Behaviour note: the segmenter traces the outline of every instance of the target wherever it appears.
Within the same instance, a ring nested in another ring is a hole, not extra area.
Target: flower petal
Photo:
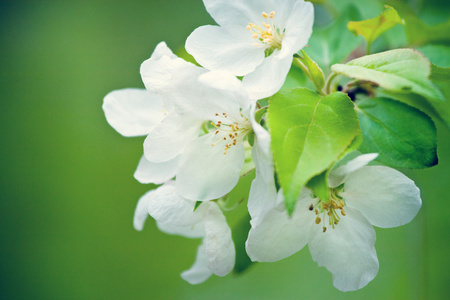
[[[331,171],[329,177],[329,187],[336,187],[345,182],[347,177],[352,173],[362,168],[372,161],[378,157],[378,153],[370,153],[366,154],[360,155],[350,161],[344,165],[337,168]]]
[[[152,199],[147,204],[148,213],[159,223],[169,224],[177,226],[190,226],[202,221],[208,207],[208,204],[201,204],[194,212],[195,205],[195,201],[185,199],[178,194],[174,182],[171,181],[158,188],[154,194],[152,194]]]
[[[158,222],[156,222],[157,226],[159,230],[165,233],[173,235],[178,235],[189,238],[201,238],[205,236],[204,224],[203,222],[197,223],[193,225],[189,226],[178,226],[170,224],[166,224]]]
[[[165,56],[167,56],[171,58],[177,58],[177,57],[169,48],[165,42],[160,42],[155,48],[154,52],[152,53],[151,58],[154,60],[158,60]]]
[[[159,93],[168,94],[178,85],[188,78],[196,77],[207,71],[176,56],[165,46],[157,47],[157,48],[151,58],[145,61],[141,64],[140,71],[142,79],[147,90]],[[165,105],[170,107],[170,96],[165,99]]]
[[[219,78],[219,74],[223,75],[228,74],[223,71],[217,71],[220,73],[206,73],[198,77],[194,77],[186,81],[175,89],[172,94],[175,106],[175,111],[186,119],[206,121],[204,120],[216,121],[216,112],[220,115],[225,112],[230,115],[240,116],[240,103],[247,105],[250,101],[240,82],[241,88],[236,89],[237,83],[228,76],[225,78]],[[224,83],[212,83],[213,79],[221,80]],[[232,84],[229,88],[225,85]]]
[[[222,26],[233,25],[238,25],[244,28],[251,22],[259,25],[268,20],[262,17],[263,12],[269,13],[275,10],[275,19],[276,23],[279,27],[284,29],[286,21],[294,6],[294,4],[299,0],[286,0],[282,1],[276,0],[249,0],[245,1],[239,0],[229,0],[225,1],[221,0],[204,0],[205,7],[209,13],[218,24]]]
[[[141,197],[139,200],[135,210],[133,222],[134,228],[139,231],[143,231],[144,224],[149,214],[148,213],[148,204],[151,200],[155,194],[156,190],[151,190]]]
[[[342,291],[350,291],[360,289],[369,283],[377,274],[379,265],[374,245],[376,239],[374,230],[368,221],[358,211],[351,208],[346,208],[347,215],[341,218],[335,229],[330,228],[323,234],[321,224],[312,226],[309,242],[309,247],[313,260],[317,262],[319,266],[325,266],[333,275],[333,283],[336,288]]]
[[[149,161],[143,155],[140,160],[137,168],[134,174],[135,179],[144,184],[152,183],[157,184],[161,184],[169,180],[175,176],[179,162],[181,156],[178,156],[173,159],[166,162],[158,163],[153,163]]]
[[[224,26],[233,24],[234,25],[239,25],[245,28],[249,22],[255,22],[261,18],[262,8],[261,4],[273,2],[264,0],[256,1],[229,0],[225,1],[221,0],[203,0],[206,9],[211,16],[219,25]]]
[[[248,239],[246,243],[246,249],[248,254],[252,261],[269,262],[277,261],[285,258],[301,250],[307,243],[311,226],[314,222],[315,215],[309,211],[310,198],[305,197],[299,200],[296,209],[290,218],[285,210],[281,211],[274,207],[273,209],[266,213],[262,220],[258,222],[251,221],[252,227],[249,233]]]
[[[254,225],[259,224],[259,222],[267,212],[276,206],[277,192],[274,177],[274,170],[273,161],[271,156],[267,156],[261,148],[258,140],[255,140],[254,146],[252,149],[252,154],[256,170],[256,175],[251,185],[248,201],[248,209]]]
[[[159,96],[142,89],[124,89],[114,91],[105,96],[103,106],[104,113],[109,124],[117,131],[124,136],[139,136],[148,134],[155,126],[161,122],[164,117],[162,102]]]
[[[186,281],[191,284],[197,284],[201,283],[205,281],[213,274],[207,265],[205,246],[203,242],[198,248],[195,262],[190,269],[185,271],[181,273],[181,277]]]
[[[198,135],[201,125],[201,121],[193,121],[189,118],[183,117],[175,113],[170,113],[149,135],[144,142],[144,154],[147,160],[154,163],[165,162],[173,159],[183,152],[184,149],[189,142]]]
[[[227,92],[229,94],[227,98],[236,99],[239,107],[245,109],[250,106],[251,102],[247,94],[241,81],[236,78],[232,73],[225,71],[213,71],[202,74],[199,78],[199,81],[203,84],[209,87]]]
[[[204,242],[206,250],[206,256],[209,269],[215,274],[219,276],[225,276],[233,269],[235,261],[235,250],[231,235],[231,231],[222,212],[215,202],[212,202],[205,216],[205,235]]]
[[[281,58],[280,51],[277,50],[273,53],[264,59],[263,63],[256,68],[255,71],[244,77],[243,83],[251,99],[262,99],[271,96],[280,90],[285,80],[291,66],[292,60],[293,59],[292,55],[287,55]]]
[[[312,33],[312,29],[314,21],[314,8],[312,4],[313,3],[301,1],[296,1],[291,10],[288,18],[286,24],[285,36],[284,36],[282,44],[282,51],[285,51],[287,56],[297,52],[307,45],[309,39]]]
[[[221,27],[217,26],[208,25],[197,28],[186,40],[186,49],[196,60],[202,66],[210,70],[223,70],[228,71],[238,76],[243,76],[253,71],[264,59],[264,48],[254,47],[254,41],[250,32],[246,31],[244,27],[234,26]]]
[[[273,160],[270,145],[271,140],[270,133],[255,120],[256,107],[256,103],[253,103],[250,108],[250,114],[249,119],[251,123],[252,127],[257,139],[255,143],[260,150],[266,156],[265,160]]]
[[[244,89],[241,81],[238,79],[231,73],[227,71],[210,71],[199,76],[199,81],[203,84],[208,86],[212,88],[224,90],[235,91],[244,91]]]
[[[347,205],[357,209],[368,219],[370,223],[378,227],[387,228],[399,226],[409,223],[417,214],[421,206],[420,190],[416,186],[413,181],[401,173],[391,168],[380,166],[367,166],[349,175],[345,183],[344,190],[341,195],[345,200]]]
[[[217,199],[223,196],[232,190],[237,183],[239,179],[241,169],[244,163],[245,155],[243,143],[240,142],[233,146],[224,154],[226,141],[221,141],[214,146],[211,146],[217,142],[217,137],[211,133],[195,139],[187,146],[183,153],[181,160],[176,183],[179,192],[184,198],[201,201]]]

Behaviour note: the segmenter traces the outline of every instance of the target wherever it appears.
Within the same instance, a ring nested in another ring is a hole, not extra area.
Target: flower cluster
[[[202,283],[212,275],[225,276],[233,270],[236,253],[231,231],[224,214],[224,205],[227,196],[243,176],[254,176],[249,195],[244,195],[251,218],[251,228],[245,246],[250,260],[263,262],[276,261],[290,256],[308,244],[313,259],[332,273],[334,285],[342,291],[361,289],[377,275],[378,262],[375,250],[375,232],[372,225],[385,228],[399,226],[410,222],[418,212],[421,202],[419,190],[412,181],[396,170],[383,166],[367,166],[378,154],[364,154],[346,162],[336,159],[339,164],[329,166],[326,177],[328,198],[317,196],[309,185],[303,187],[292,212],[286,211],[284,190],[287,186],[280,185],[265,113],[268,109],[261,107],[262,100],[277,93],[285,81],[295,55],[306,46],[311,35],[314,16],[313,4],[301,0],[203,0],[206,8],[219,26],[203,26],[197,29],[187,38],[186,49],[201,66],[190,63],[175,55],[163,41],[158,45],[149,59],[142,63],[140,71],[145,89],[124,89],[111,92],[104,99],[103,110],[110,125],[124,136],[147,136],[143,145],[143,154],[134,176],[141,183],[162,184],[158,188],[150,191],[139,200],[134,217],[134,227],[141,231],[148,216],[154,217],[160,231],[192,238],[202,238],[195,261],[190,269],[181,274],[182,278],[192,284]]]

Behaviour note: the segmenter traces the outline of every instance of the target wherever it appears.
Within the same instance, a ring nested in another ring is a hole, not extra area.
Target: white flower
[[[159,184],[177,176],[177,185],[182,195],[193,200],[208,200],[220,198],[230,191],[237,183],[245,157],[243,139],[253,129],[247,113],[255,104],[248,96],[241,82],[231,74],[222,72],[211,72],[180,59],[171,52],[164,43],[159,43],[151,58],[141,65],[141,75],[147,90],[128,89],[112,92],[105,97],[103,107],[108,122],[120,133],[126,136],[148,135],[144,143],[144,154],[134,175],[142,183],[154,183]]]
[[[103,106],[106,118],[109,124],[122,135],[129,137],[147,135],[155,129],[162,121],[167,119],[167,115],[173,108],[170,92],[181,81],[187,76],[198,75],[207,71],[187,62],[174,55],[164,42],[158,44],[151,57],[142,64],[141,69],[141,76],[147,89],[126,89],[114,91],[105,96]],[[135,173],[136,179],[142,183],[153,183],[160,184],[170,179],[175,176],[179,160],[179,156],[163,162],[151,162],[142,157]]]
[[[256,105],[249,98],[241,82],[229,73],[219,72],[208,72],[199,76],[195,74],[186,77],[184,81],[172,89],[170,93],[174,109],[168,115],[149,135],[144,143],[144,153],[147,161],[154,163],[162,163],[179,158],[176,174],[176,183],[179,193],[184,197],[192,200],[203,201],[217,199],[231,191],[238,181],[245,158],[245,149],[244,138],[253,130],[248,112]]]
[[[306,45],[311,34],[314,19],[313,4],[299,0],[203,0],[206,9],[219,26],[208,25],[197,28],[188,38],[186,42],[186,50],[204,67],[211,70],[226,70],[237,76],[245,76],[243,82],[252,98],[259,99],[267,97],[277,92],[284,82],[292,62],[292,56]]]
[[[376,276],[379,267],[375,247],[375,232],[372,226],[387,228],[403,225],[409,222],[415,217],[421,206],[420,191],[411,180],[396,170],[382,166],[366,166],[366,164],[375,158],[376,154],[368,154],[360,156],[343,166],[331,171],[329,178],[331,201],[328,203],[311,197],[311,192],[304,188],[292,217],[288,217],[281,202],[273,199],[267,210],[258,215],[254,223],[252,219],[252,227],[246,244],[247,252],[253,261],[276,261],[289,256],[298,251],[308,244],[313,259],[321,266],[325,266],[333,275],[333,282],[336,288],[343,291],[357,290],[365,286]]]
[[[198,247],[196,260],[192,267],[181,274],[182,278],[192,284],[197,284],[206,280],[213,274],[220,276],[225,276],[233,269],[235,260],[235,250],[231,235],[231,231],[222,212],[217,204],[212,201],[203,202],[194,210],[196,202],[183,198],[177,193],[174,182],[170,181],[160,187],[145,194],[139,201],[135,211],[134,224],[135,229],[142,230],[146,219],[149,213],[157,222],[157,224],[161,231],[171,234],[175,234],[191,238],[203,238],[203,243]]]

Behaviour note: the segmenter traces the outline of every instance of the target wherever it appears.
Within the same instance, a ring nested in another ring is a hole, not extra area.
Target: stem
[[[349,89],[357,85],[359,81],[360,80],[355,80],[346,84],[342,91],[344,93],[348,93]]]
[[[367,44],[366,55],[370,55],[370,51],[371,43],[367,42]]]
[[[332,73],[328,78],[326,84],[326,94],[330,94],[331,92],[331,85],[332,81],[340,74],[334,73]]]
[[[308,69],[306,67],[301,61],[299,58],[295,57],[294,56],[294,61],[293,59],[294,64],[302,70],[302,72],[303,72],[307,75],[310,80],[312,80],[311,77],[310,73]]]
[[[325,96],[325,93],[317,87],[315,82],[314,81],[308,68],[303,64],[299,58],[295,57],[294,56],[294,61],[293,59],[294,64],[300,68],[308,77],[311,82],[313,82],[313,83],[316,88],[316,89],[320,95]],[[297,53],[296,56],[300,57]]]

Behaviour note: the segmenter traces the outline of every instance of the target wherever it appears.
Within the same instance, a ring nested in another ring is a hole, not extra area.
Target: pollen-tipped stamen
[[[282,31],[276,26],[274,17],[275,15],[275,11],[273,11],[269,14],[265,12],[262,13],[263,18],[267,19],[270,22],[262,22],[262,26],[254,24],[250,22],[246,27],[247,30],[251,32],[252,36],[257,42],[252,44],[257,47],[263,47],[267,49],[280,49],[284,35],[284,30]]]
[[[345,204],[342,198],[338,194],[338,192],[331,188],[331,198],[327,203],[319,199],[316,199],[316,202],[308,207],[309,211],[314,211],[315,215],[316,215],[315,224],[319,224],[322,223],[323,228],[323,232],[326,232],[328,226],[334,229],[338,225],[340,221],[340,217],[342,216],[346,216],[346,213],[344,209]],[[338,213],[338,209],[341,212],[341,216]]]
[[[215,116],[217,117],[219,116],[227,119],[225,123],[218,121],[217,123],[211,122],[212,125],[217,129],[214,134],[217,135],[221,132],[225,134],[211,145],[214,146],[224,141],[226,141],[224,152],[225,155],[232,146],[237,146],[238,141],[242,141],[247,134],[253,130],[250,123],[246,118],[241,115],[238,119],[225,113],[216,113]],[[228,123],[229,120],[232,123]]]

